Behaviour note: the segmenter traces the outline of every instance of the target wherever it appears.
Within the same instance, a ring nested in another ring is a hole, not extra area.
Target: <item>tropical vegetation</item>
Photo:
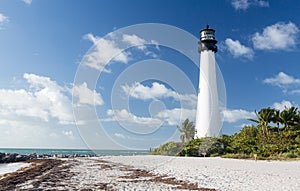
[[[280,110],[268,107],[269,108],[264,108],[259,111],[255,111],[256,117],[255,119],[249,119],[249,121],[256,123],[252,125],[247,125],[239,132],[232,135],[224,135],[218,138],[214,137],[210,137],[195,139],[193,139],[195,132],[195,125],[187,119],[182,123],[181,127],[177,126],[177,128],[181,133],[180,139],[181,137],[182,142],[170,142],[162,145],[152,151],[152,154],[172,155],[183,156],[187,155],[190,156],[217,156],[235,158],[252,158],[256,155],[258,159],[279,159],[300,158],[300,112],[297,107],[291,107]]]

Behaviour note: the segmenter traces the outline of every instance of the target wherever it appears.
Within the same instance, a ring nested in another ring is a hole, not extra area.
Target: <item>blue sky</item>
[[[187,117],[194,122],[199,70],[196,62],[200,60],[197,51],[197,40],[200,30],[208,24],[215,29],[219,50],[215,56],[224,80],[226,89],[227,107],[224,113],[223,133],[232,134],[239,131],[244,124],[250,124],[246,119],[255,116],[253,111],[269,106],[281,109],[285,106],[299,105],[300,99],[299,48],[300,18],[298,12],[300,4],[297,0],[282,0],[274,1],[268,0],[168,1],[139,1],[53,0],[49,1],[35,0],[0,0],[0,64],[1,68],[0,83],[0,147],[95,148],[149,148],[171,140],[178,140],[179,135],[175,126]]]

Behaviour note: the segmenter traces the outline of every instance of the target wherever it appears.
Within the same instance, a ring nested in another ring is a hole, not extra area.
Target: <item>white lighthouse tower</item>
[[[199,46],[198,50],[200,54],[200,76],[199,81],[198,100],[197,104],[196,127],[196,138],[207,137],[217,137],[221,135],[221,118],[219,108],[219,101],[217,84],[216,71],[215,53],[217,52],[217,47],[216,45],[217,41],[214,34],[215,30],[210,28],[207,24],[206,28],[200,31],[200,37]]]

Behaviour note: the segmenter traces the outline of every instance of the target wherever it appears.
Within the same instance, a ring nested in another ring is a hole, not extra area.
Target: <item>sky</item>
[[[0,0],[0,148],[79,148],[102,149],[146,149],[157,146],[168,141],[179,141],[179,133],[175,128],[187,118],[195,122],[199,76],[199,58],[198,47],[199,31],[209,24],[216,32],[218,51],[215,56],[219,68],[218,77],[221,99],[225,108],[222,113],[224,117],[222,132],[230,135],[240,131],[244,125],[252,124],[248,118],[255,118],[255,111],[267,106],[281,110],[292,105],[299,106],[300,98],[299,34],[300,18],[298,13],[300,2],[296,0],[218,0],[213,1],[183,0],[148,1],[128,0],[53,0],[49,1],[37,0]]]

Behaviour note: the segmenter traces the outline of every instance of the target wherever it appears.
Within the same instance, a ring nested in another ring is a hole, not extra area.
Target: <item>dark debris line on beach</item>
[[[206,191],[216,191],[216,189],[203,188],[199,187],[197,183],[192,183],[185,181],[181,180],[177,180],[177,179],[173,177],[169,177],[166,175],[157,175],[146,170],[141,169],[137,169],[131,166],[113,163],[111,162],[103,161],[105,168],[110,169],[116,168],[119,170],[127,172],[127,175],[123,176],[121,176],[117,177],[122,179],[118,181],[121,182],[131,182],[135,183],[142,182],[150,182],[167,184],[175,187],[172,188],[176,190],[179,189],[189,190]]]
[[[48,172],[54,171],[58,171],[58,167],[64,163],[64,162],[65,161],[48,159],[49,160],[43,159],[39,159],[41,160],[35,160],[27,161],[35,165],[32,167],[26,168],[22,171],[12,172],[9,176],[5,177],[0,180],[0,189],[1,191],[8,190],[13,190],[18,189],[18,186],[21,185],[27,181],[32,181],[32,185],[33,187],[31,190],[38,188],[42,182],[46,182],[44,178],[47,178],[47,174],[46,176],[41,176],[46,173],[48,173],[48,177],[49,176],[53,174]],[[49,182],[51,181],[50,179]]]
[[[163,175],[157,175],[146,170],[138,169],[131,166],[111,162],[103,160],[95,160],[95,165],[100,167],[99,171],[112,170],[117,170],[125,172],[125,175],[116,177],[111,177],[114,181],[110,183],[95,182],[80,188],[78,188],[79,183],[71,179],[76,175],[70,170],[73,165],[78,165],[78,161],[75,159],[62,160],[58,159],[38,159],[36,160],[32,160],[26,161],[31,163],[31,167],[27,167],[20,171],[14,172],[0,180],[0,191],[15,190],[33,190],[37,191],[48,190],[72,190],[89,191],[96,190],[115,191],[114,187],[122,183],[139,183],[146,184],[150,182],[170,185],[175,190],[183,189],[184,190],[212,191],[216,191],[215,189],[199,188],[197,183],[192,183]]]

